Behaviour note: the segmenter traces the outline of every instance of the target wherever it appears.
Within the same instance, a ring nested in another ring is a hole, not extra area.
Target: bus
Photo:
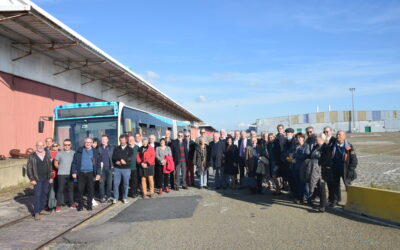
[[[119,145],[118,137],[121,135],[131,135],[137,132],[142,134],[143,137],[147,137],[153,133],[158,141],[164,135],[166,130],[171,130],[172,137],[176,137],[178,131],[190,131],[191,124],[187,121],[180,121],[132,108],[121,102],[89,102],[85,103],[79,103],[59,105],[54,108],[54,137],[55,141],[60,142],[67,138],[71,139],[74,150],[83,145],[83,141],[86,137],[97,138],[101,141],[101,135],[106,134],[109,138],[110,145]]]

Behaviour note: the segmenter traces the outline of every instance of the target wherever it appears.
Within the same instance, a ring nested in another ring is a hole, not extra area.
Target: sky
[[[163,92],[207,123],[218,129],[243,129],[261,118],[316,112],[319,107],[319,111],[338,110],[351,110],[351,93],[348,88],[355,88],[355,110],[400,109],[400,1],[380,0],[325,1],[243,0],[127,0],[34,0],[34,2],[110,55],[142,76]]]

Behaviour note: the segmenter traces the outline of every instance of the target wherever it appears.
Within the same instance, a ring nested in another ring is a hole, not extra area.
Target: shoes
[[[318,211],[322,213],[325,212],[325,207],[320,207],[319,206]]]
[[[292,201],[296,204],[300,204],[300,201],[296,199],[295,199]]]
[[[166,194],[167,193],[171,192],[170,191],[170,190],[167,186],[165,189]]]
[[[337,206],[339,204],[336,202],[332,202],[328,205],[333,208]]]
[[[116,198],[115,200],[114,198],[112,201],[112,204],[116,204],[117,202]]]
[[[188,186],[183,186],[183,189],[188,189]]]
[[[175,187],[174,189],[175,191],[179,191],[179,187]]]
[[[37,221],[41,219],[41,218],[40,214],[37,213],[34,215],[34,219]]]
[[[102,203],[106,203],[107,201],[108,200],[104,197],[99,201]]]
[[[43,215],[50,215],[50,212],[45,210],[43,210],[38,214]]]
[[[55,211],[56,212],[60,212],[61,211],[61,207],[60,206],[56,206]]]
[[[77,209],[78,213],[80,211],[83,211],[83,206],[78,206]]]
[[[154,198],[155,194],[154,196],[154,192],[153,194],[150,194],[150,198]]]
[[[208,190],[210,188],[207,186],[202,187]]]
[[[132,198],[134,199],[137,198],[138,195],[136,194],[132,194],[131,197]]]
[[[98,206],[98,204],[95,199],[92,199],[92,205],[94,206]]]
[[[214,188],[217,190],[218,190],[221,188],[219,187]]]
[[[74,202],[70,207],[70,209],[75,209],[77,206]]]
[[[163,194],[163,192],[162,188],[160,188],[158,194],[161,195]]]
[[[201,190],[204,188],[201,186],[198,188]]]
[[[92,206],[88,206],[87,209],[87,211],[92,211],[93,210]]]
[[[122,201],[124,204],[128,204],[129,203],[127,199],[123,199]]]

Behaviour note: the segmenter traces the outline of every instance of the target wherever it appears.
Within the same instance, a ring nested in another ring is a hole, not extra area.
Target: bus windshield
[[[101,143],[101,135],[106,134],[109,138],[109,143],[112,145],[118,145],[117,124],[117,117],[113,117],[109,118],[93,118],[85,119],[69,120],[55,121],[55,137],[56,141],[62,143],[63,140],[68,138],[71,139],[73,145],[72,149],[77,150],[78,146],[83,146],[83,141],[86,137],[97,138],[99,141],[99,146]]]

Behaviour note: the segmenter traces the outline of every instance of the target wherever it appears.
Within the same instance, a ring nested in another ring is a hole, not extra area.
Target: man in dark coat
[[[333,194],[330,194],[331,199],[333,196],[333,201],[331,204],[332,207],[336,206],[341,200],[340,179],[342,178],[347,192],[347,186],[351,185],[351,182],[357,178],[356,169],[358,162],[356,154],[353,146],[346,139],[346,134],[343,130],[337,131],[337,142],[334,146],[332,150],[332,159],[333,181]]]
[[[31,183],[34,187],[34,215],[35,220],[40,220],[40,215],[46,215],[50,214],[49,212],[44,210],[44,204],[46,200],[46,196],[48,191],[48,187],[49,183],[53,183],[53,177],[52,170],[51,157],[50,153],[44,150],[44,144],[41,142],[36,142],[36,151],[29,155],[27,163],[27,175]]]
[[[99,183],[100,198],[102,203],[106,202],[107,200],[111,198],[112,182],[112,176],[113,176],[112,172],[113,166],[112,157],[114,148],[113,146],[109,144],[109,139],[107,135],[102,135],[101,141],[101,145],[99,145],[97,149],[99,152],[101,159],[101,179]],[[105,191],[105,184],[107,184],[107,188]]]
[[[186,132],[185,133],[185,139],[187,147],[188,153],[188,161],[186,179],[186,183],[190,186],[194,186],[195,182],[194,171],[194,165],[193,163],[194,153],[196,149],[197,144],[192,140],[191,139],[191,135],[189,131],[188,131]]]
[[[292,128],[288,128],[285,130],[286,136],[285,141],[283,147],[283,151],[281,155],[282,169],[280,169],[281,173],[282,176],[289,182],[289,186],[292,194],[294,195],[296,193],[296,189],[295,176],[293,165],[294,154],[296,149],[296,142],[294,136],[294,131]]]
[[[238,142],[238,152],[239,156],[238,157],[239,167],[240,187],[241,189],[244,188],[243,182],[244,178],[245,168],[246,164],[245,159],[246,146],[251,145],[251,143],[250,139],[247,138],[247,134],[246,131],[242,130],[240,133],[240,138]]]
[[[101,160],[100,155],[96,149],[92,147],[93,143],[93,138],[86,138],[84,142],[85,142],[84,147],[80,147],[76,152],[74,156],[71,168],[72,176],[74,179],[78,179],[78,204],[77,211],[83,211],[83,196],[86,186],[88,191],[87,202],[87,210],[92,210],[92,202],[94,195],[94,177],[96,177],[96,180],[100,180],[101,168]]]
[[[225,141],[220,141],[220,136],[218,132],[214,132],[213,139],[214,140],[209,143],[209,151],[208,155],[209,161],[208,161],[210,165],[213,169],[215,173],[215,185],[216,189],[218,189],[222,187],[225,183],[224,182],[222,164],[223,157],[223,153],[225,149]]]
[[[173,141],[171,144],[171,148],[172,154],[174,161],[175,166],[174,175],[174,187],[175,191],[179,191],[181,173],[182,173],[183,185],[183,189],[187,189],[188,185],[186,181],[186,176],[188,161],[188,151],[187,142],[188,141],[184,140],[184,135],[182,131],[178,132],[178,139]]]

